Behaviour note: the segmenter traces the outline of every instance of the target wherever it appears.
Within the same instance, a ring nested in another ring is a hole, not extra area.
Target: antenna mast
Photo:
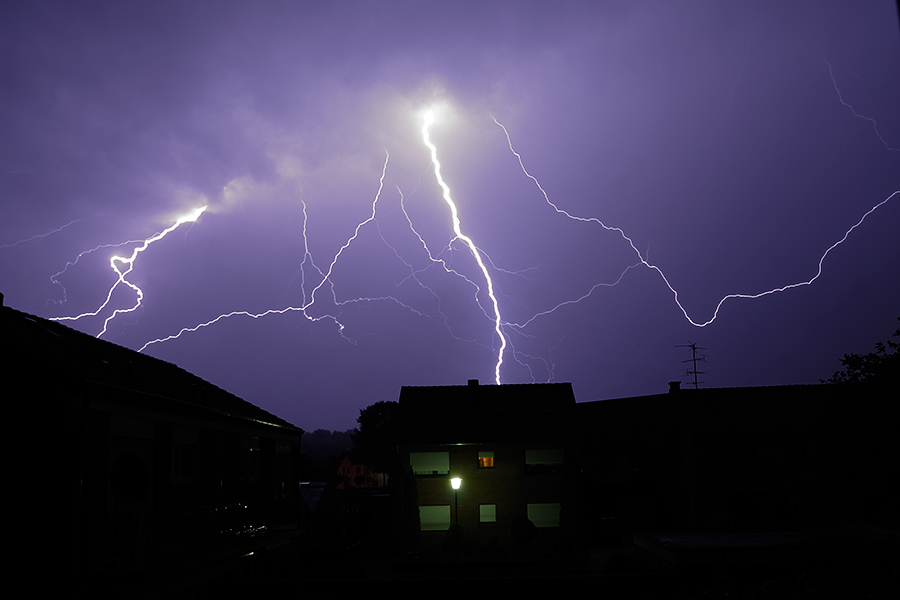
[[[692,358],[680,362],[687,363],[692,363],[692,368],[686,369],[685,374],[693,377],[693,384],[696,390],[699,388],[699,384],[706,382],[699,381],[697,376],[706,372],[697,371],[697,362],[706,362],[706,356],[703,355],[698,358],[697,353],[698,350],[705,350],[706,348],[699,347],[694,343],[689,340],[688,345],[674,346],[677,347],[691,348]]]

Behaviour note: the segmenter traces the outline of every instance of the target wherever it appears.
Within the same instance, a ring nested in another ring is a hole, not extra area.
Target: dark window
[[[259,438],[254,436],[242,435],[241,450],[241,482],[253,482],[260,479],[261,463],[260,446],[260,442]]]
[[[539,450],[526,450],[526,463],[525,467],[526,473],[548,473],[561,472],[564,458],[564,451],[561,449],[541,449]]]
[[[187,483],[199,481],[200,465],[199,431],[197,427],[175,424],[172,431],[171,478],[174,483]]]
[[[527,513],[528,519],[532,521],[537,528],[558,527],[559,525],[560,503],[541,503],[539,504],[527,504]]]

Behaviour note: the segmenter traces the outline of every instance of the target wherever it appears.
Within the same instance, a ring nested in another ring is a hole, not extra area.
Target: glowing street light
[[[457,526],[459,524],[458,517],[458,491],[461,485],[462,479],[457,477],[455,477],[450,479],[450,482],[455,494],[455,504],[456,522]]]

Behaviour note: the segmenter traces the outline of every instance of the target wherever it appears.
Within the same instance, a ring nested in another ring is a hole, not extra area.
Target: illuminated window
[[[481,523],[492,523],[496,522],[496,504],[483,504],[479,506],[479,518]]]
[[[494,451],[479,451],[478,456],[478,468],[494,468]]]
[[[415,475],[444,475],[449,474],[449,452],[410,452],[410,464]]]
[[[451,514],[449,505],[440,505],[436,506],[419,506],[421,527],[421,531],[446,531],[450,525],[450,516]]]
[[[527,516],[534,524],[537,528],[558,527],[559,525],[560,503],[541,503],[539,504],[527,504]]]

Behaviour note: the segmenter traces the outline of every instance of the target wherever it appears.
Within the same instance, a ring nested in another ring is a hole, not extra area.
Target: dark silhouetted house
[[[79,575],[71,585],[109,586],[120,598],[148,588],[231,568],[240,557],[288,543],[298,533],[299,493],[299,444],[303,430],[173,365],[79,332],[57,323],[5,307],[0,307],[6,395],[32,411],[32,420],[22,420],[32,442],[22,451],[33,460],[32,473],[39,485],[29,491],[42,501],[53,498],[51,537],[47,536],[55,551],[41,554],[60,558],[53,572],[66,573],[74,565]]]
[[[487,542],[493,539],[505,546],[514,541],[511,537],[515,522],[522,524],[527,517],[539,530],[573,526],[575,511],[567,485],[566,470],[575,460],[576,445],[573,438],[575,398],[569,383],[482,386],[474,379],[464,386],[403,387],[399,399],[399,459],[410,465],[417,483],[421,529],[425,536],[445,533],[450,525],[457,522],[465,528],[467,538]],[[463,480],[457,492],[451,486],[451,478]]]
[[[376,488],[386,486],[386,479],[385,474],[374,471],[368,468],[367,464],[358,464],[353,462],[349,456],[345,456],[341,461],[338,467],[338,474],[340,478],[338,485],[338,489],[364,488]]]
[[[676,529],[682,531],[729,531],[748,528],[800,526],[809,504],[803,486],[811,466],[824,454],[823,425],[829,412],[846,394],[846,390],[834,385],[791,385],[787,386],[679,390],[676,385],[666,394],[579,403],[576,407],[577,420],[584,426],[582,459],[586,473],[595,484],[590,494],[595,500],[595,517],[615,518],[626,530]]]

